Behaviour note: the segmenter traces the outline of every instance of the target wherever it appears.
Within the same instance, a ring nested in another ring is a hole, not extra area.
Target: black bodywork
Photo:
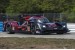
[[[31,32],[36,31],[33,33],[40,34],[53,33],[61,34],[66,33],[69,31],[67,27],[67,23],[65,22],[49,22],[49,20],[47,18],[43,17],[44,18],[36,19],[37,18],[33,19],[34,18],[30,19],[31,26],[31,30],[34,30]]]

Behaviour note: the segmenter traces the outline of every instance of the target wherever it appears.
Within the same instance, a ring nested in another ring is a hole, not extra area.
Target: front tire
[[[39,30],[35,30],[37,29],[33,30],[30,32],[34,35],[41,35],[43,33]]]
[[[35,35],[41,35],[42,33],[43,32],[39,29],[36,29],[36,27],[35,25],[31,31],[32,34]]]

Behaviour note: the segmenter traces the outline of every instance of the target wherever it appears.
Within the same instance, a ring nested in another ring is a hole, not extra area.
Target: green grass
[[[75,46],[75,40],[69,39],[71,40],[67,39],[57,39],[43,38],[17,38],[13,37],[15,38],[0,38],[0,48],[3,49],[4,48],[5,49],[9,48],[10,49],[22,49],[20,48],[24,49],[22,48],[29,49],[62,49],[66,48],[71,49],[73,48],[74,50]]]

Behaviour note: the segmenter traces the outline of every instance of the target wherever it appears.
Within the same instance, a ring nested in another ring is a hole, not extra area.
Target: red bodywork
[[[30,16],[27,16],[25,17],[22,18],[26,21],[30,21],[28,20],[32,17]],[[42,16],[31,16],[34,18],[38,19],[44,17]]]
[[[24,25],[19,25],[17,21],[12,21],[10,22],[9,22],[12,28],[12,29],[16,31],[17,30],[26,30],[26,26]]]
[[[29,21],[30,16],[27,16],[22,18],[24,18],[24,20]]]
[[[11,30],[16,30],[14,31],[19,30],[25,31],[24,30],[26,31],[28,26],[29,18],[30,20],[31,16],[27,16],[22,18],[27,22],[25,22],[21,25],[19,25],[17,21],[13,21],[9,22],[12,27],[13,28],[15,28]],[[32,17],[37,19],[42,18],[42,16],[32,16]]]
[[[19,25],[17,21],[14,21],[10,22],[12,27],[16,28],[14,29],[17,30],[26,30],[27,29],[27,25],[29,21],[30,17],[31,18],[39,19],[44,17],[42,16],[31,16],[33,17],[29,16],[26,16],[22,18],[27,22],[25,22],[21,25]],[[51,24],[47,23],[49,24],[46,25],[53,27],[57,26],[54,24],[55,23]]]

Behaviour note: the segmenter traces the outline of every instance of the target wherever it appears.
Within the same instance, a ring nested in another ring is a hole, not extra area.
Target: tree
[[[75,4],[75,1],[73,0],[10,0],[9,6],[6,8],[7,12],[12,13],[36,13],[45,12],[49,12],[53,13],[51,12],[56,13],[54,12],[59,13],[67,11],[70,12],[72,10],[73,6],[72,6],[74,2]]]
[[[0,13],[5,13],[7,11],[5,9],[7,8],[9,4],[9,0],[0,0]]]

